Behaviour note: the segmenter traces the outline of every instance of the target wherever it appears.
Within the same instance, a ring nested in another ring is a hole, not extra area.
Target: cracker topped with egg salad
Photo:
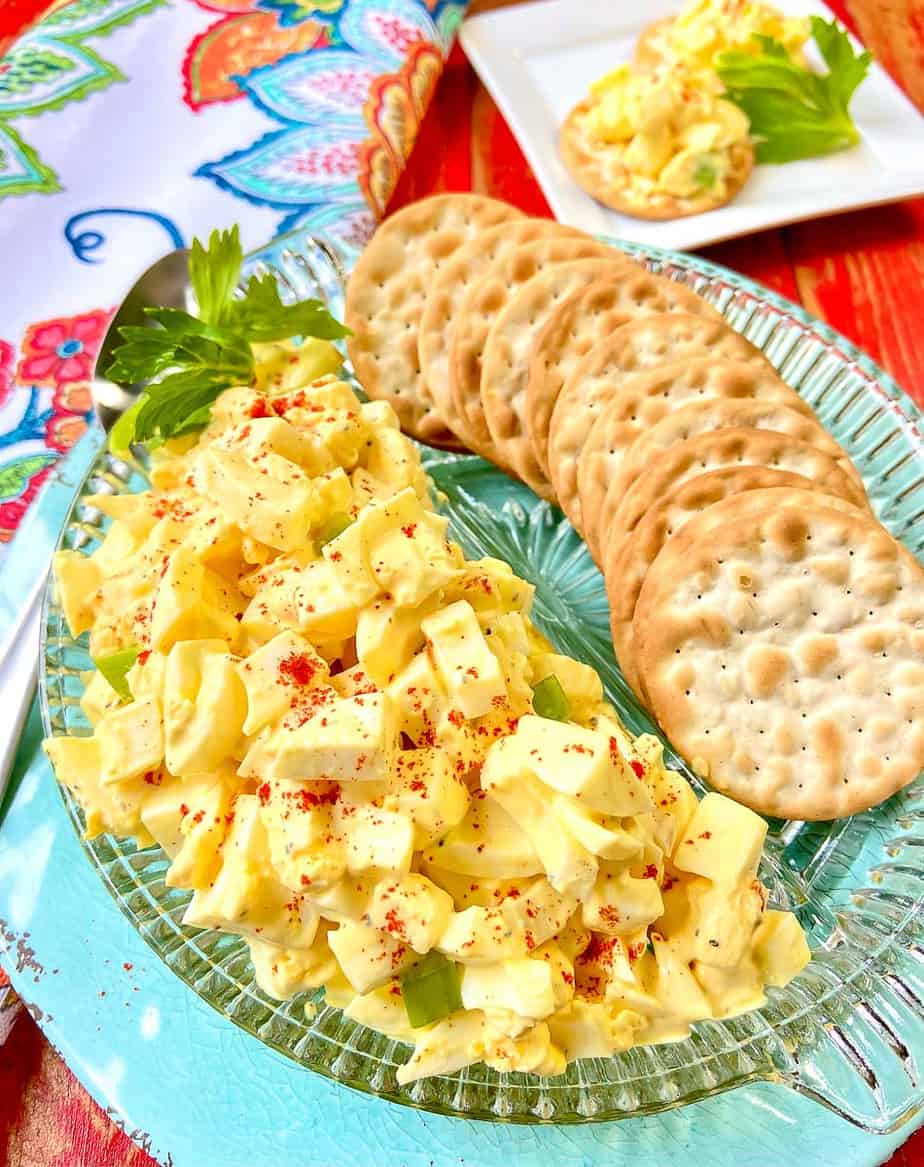
[[[689,0],[676,16],[650,25],[638,39],[632,65],[623,65],[598,80],[564,120],[559,137],[561,155],[572,177],[599,202],[638,219],[671,219],[716,209],[736,197],[756,163],[783,163],[851,147],[861,139],[847,107],[870,64],[869,54],[856,55],[847,35],[834,21],[786,17],[771,6],[751,0]],[[810,35],[828,71],[822,74],[809,63],[804,51]]]
[[[787,17],[770,5],[752,0],[691,0],[672,18],[656,22],[639,36],[634,60],[638,68],[649,69],[659,64],[681,62],[695,69],[712,70],[721,52],[732,50],[754,53],[757,46],[756,37],[767,37],[779,43],[794,60],[804,63],[803,49],[810,35],[810,24],[807,18]]]
[[[563,159],[576,180],[600,202],[637,218],[670,219],[704,212],[727,203],[742,187],[755,163],[747,116],[722,96],[722,87],[716,74],[674,63],[658,65],[651,73],[623,65],[592,85],[590,95],[574,109],[562,127],[560,140]]]

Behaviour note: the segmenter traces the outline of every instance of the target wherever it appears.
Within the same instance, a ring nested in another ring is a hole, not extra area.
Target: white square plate
[[[635,219],[607,209],[586,194],[568,174],[557,150],[558,127],[592,82],[632,56],[637,36],[648,24],[678,11],[681,0],[542,0],[475,16],[464,23],[460,34],[463,47],[512,128],[558,220],[589,231],[674,249],[688,249],[777,225],[844,210],[902,199],[924,193],[924,120],[881,67],[874,63],[852,102],[851,110],[863,140],[853,149],[825,157],[786,164],[758,166],[740,194],[728,205],[707,213],[662,223]],[[775,6],[791,15],[817,14],[830,20],[830,10],[813,0],[774,0]]]

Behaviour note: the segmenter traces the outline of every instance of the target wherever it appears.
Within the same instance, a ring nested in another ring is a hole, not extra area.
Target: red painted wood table
[[[924,405],[924,199],[773,230],[708,249],[708,256],[761,282],[797,301],[863,347]],[[152,1159],[134,1147],[107,1119],[66,1068],[28,1016],[22,1016],[0,1054],[0,1163],[15,1167],[154,1167]],[[411,159],[393,200],[394,207],[435,191],[472,189],[506,199],[532,214],[549,215],[548,206],[508,127],[458,48],[454,51]],[[924,0],[827,0],[838,16],[856,32],[917,104],[924,110]],[[0,53],[6,40],[50,6],[47,0],[0,0]],[[888,1167],[924,1167],[924,1130],[895,1154]],[[496,7],[509,0],[474,0],[473,11]]]

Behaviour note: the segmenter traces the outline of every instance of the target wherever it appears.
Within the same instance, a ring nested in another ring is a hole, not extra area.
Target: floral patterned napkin
[[[139,272],[166,251],[218,227],[239,223],[246,248],[257,247],[283,231],[302,226],[361,245],[383,212],[413,144],[466,5],[453,0],[68,0],[15,43],[0,61],[0,478],[0,566],[15,531],[56,461],[82,434],[90,417],[89,377],[112,311]],[[0,969],[0,1045],[15,1017],[14,995]]]

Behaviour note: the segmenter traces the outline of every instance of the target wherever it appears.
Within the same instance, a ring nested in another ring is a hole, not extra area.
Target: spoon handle
[[[0,806],[3,800],[15,759],[20,738],[35,692],[38,668],[40,623],[42,606],[42,592],[46,580],[42,576],[4,646],[0,667],[0,707],[4,712],[4,732],[0,746]]]
[[[103,431],[94,424],[58,464],[38,497],[32,505],[7,552],[0,581],[0,709],[3,719],[0,735],[0,806],[9,779],[19,742],[35,689],[40,657],[40,637],[43,597],[49,574],[49,564],[64,521],[89,470],[106,441]]]

